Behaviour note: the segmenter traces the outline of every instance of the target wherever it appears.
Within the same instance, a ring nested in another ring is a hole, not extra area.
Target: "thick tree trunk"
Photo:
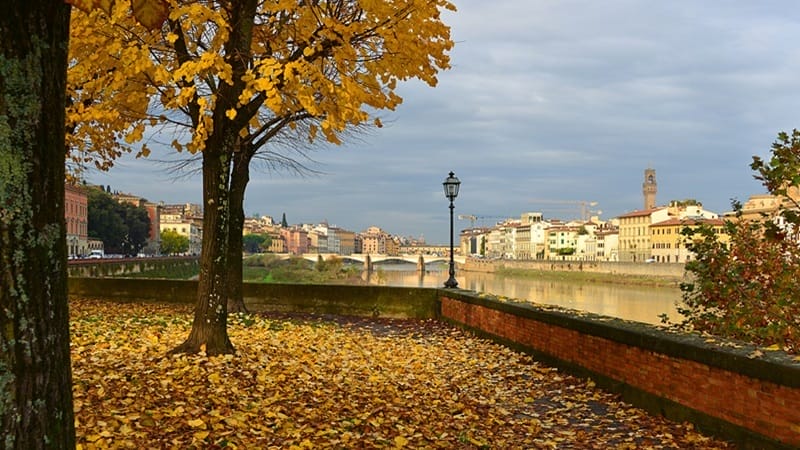
[[[204,222],[197,302],[195,308],[195,315],[190,335],[184,343],[171,351],[171,353],[196,353],[204,351],[209,355],[233,353],[234,348],[227,334],[227,296],[226,285],[227,271],[229,194],[230,160],[229,153],[215,149],[225,149],[212,135],[203,154]]]
[[[230,312],[247,312],[243,297],[243,269],[242,260],[243,238],[243,229],[245,216],[244,207],[244,201],[246,188],[249,181],[249,165],[252,158],[252,152],[245,150],[241,150],[234,155],[230,195],[230,212],[228,270],[227,284],[228,288],[228,308]]]
[[[204,215],[202,248],[198,289],[198,297],[192,329],[187,340],[170,353],[196,353],[204,350],[209,355],[233,353],[234,348],[227,334],[227,269],[229,250],[230,198],[232,159],[240,144],[239,131],[248,124],[240,117],[233,119],[227,117],[227,111],[237,106],[237,101],[245,86],[243,78],[250,62],[250,50],[257,0],[233,0],[226,5],[230,17],[231,30],[225,48],[225,58],[232,68],[232,84],[221,83],[214,108],[213,119],[213,130],[206,140],[203,155],[203,183]]]
[[[70,8],[64,2],[48,0],[3,0],[0,4],[0,146],[0,447],[9,449],[74,448],[75,439],[69,342],[65,228],[64,217],[65,141],[65,96],[67,53]]]

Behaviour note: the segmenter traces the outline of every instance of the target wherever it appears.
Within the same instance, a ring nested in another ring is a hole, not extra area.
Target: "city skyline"
[[[514,217],[526,211],[540,211],[548,217],[578,218],[580,206],[544,204],[535,200],[596,202],[604,220],[641,208],[643,172],[649,166],[657,171],[659,205],[692,197],[719,214],[730,209],[730,200],[764,192],[748,167],[753,155],[765,156],[779,131],[800,127],[791,92],[800,89],[794,36],[800,35],[800,28],[789,1],[741,2],[707,5],[684,1],[655,4],[641,0],[616,0],[600,4],[584,1],[551,2],[508,1],[501,4],[457,0],[458,13],[445,13],[456,46],[452,54],[452,69],[441,74],[436,89],[411,81],[399,90],[405,101],[395,112],[380,114],[386,126],[338,147],[326,147],[312,153],[308,166],[322,173],[306,177],[255,170],[248,191],[244,210],[278,218],[285,212],[290,223],[328,223],[358,232],[374,224],[398,236],[424,236],[429,244],[449,241],[449,213],[441,184],[451,169],[463,183],[455,204],[455,215]],[[171,181],[166,168],[153,160],[174,158],[176,154],[159,148],[158,142],[171,142],[172,136],[154,135],[149,144],[155,150],[151,159],[124,158],[108,173],[91,173],[86,181],[166,203],[201,203],[201,183],[198,175]],[[469,220],[456,221],[456,230],[469,227]]]

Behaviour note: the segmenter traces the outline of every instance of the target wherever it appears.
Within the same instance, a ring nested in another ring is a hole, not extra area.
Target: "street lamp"
[[[447,288],[456,288],[459,284],[455,278],[454,247],[453,242],[453,219],[454,201],[458,194],[460,185],[459,179],[454,176],[454,172],[451,171],[443,183],[444,191],[446,197],[450,202],[450,250],[449,273],[449,279],[443,284]]]

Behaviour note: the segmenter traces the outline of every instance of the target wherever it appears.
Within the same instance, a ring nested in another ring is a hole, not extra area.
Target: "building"
[[[309,252],[309,232],[298,227],[288,228],[281,227],[280,230],[280,234],[282,237],[285,244],[285,252],[295,255],[301,255]]]
[[[372,226],[360,234],[361,238],[361,253],[366,254],[387,254],[386,241],[390,238],[388,234],[378,227]]]
[[[695,200],[674,201],[670,202],[669,206],[631,212],[618,217],[619,223],[619,255],[620,261],[642,262],[651,259],[653,247],[651,240],[652,236],[650,226],[671,219],[684,219],[688,218],[703,219],[717,219],[718,215],[713,212],[703,209],[702,204]]]
[[[165,231],[170,230],[188,238],[189,240],[189,248],[187,253],[191,255],[200,255],[202,248],[202,228],[197,226],[191,219],[180,219],[178,220],[162,220],[160,223],[160,229],[159,234]]]
[[[649,168],[644,171],[643,193],[644,203],[643,210],[655,209],[656,205],[656,198],[657,190],[656,173],[655,169]]]
[[[597,260],[608,261],[619,261],[618,251],[619,249],[619,231],[618,227],[610,224],[602,225],[595,233],[596,241],[596,256]]]
[[[651,243],[651,258],[656,262],[669,262],[684,263],[694,257],[691,249],[693,242],[700,237],[694,235],[690,238],[681,233],[686,227],[695,230],[702,225],[710,226],[720,242],[726,245],[730,243],[730,237],[725,231],[724,220],[716,218],[690,217],[680,218],[673,217],[667,220],[650,225]]]
[[[69,184],[65,184],[65,197],[64,210],[66,229],[66,240],[68,257],[72,258],[85,256],[90,253],[88,234],[88,196],[82,187]]]
[[[545,232],[547,245],[545,248],[545,259],[557,259],[568,256],[577,255],[578,239],[581,227],[569,225],[560,225],[547,228]]]
[[[336,248],[336,253],[342,255],[350,255],[355,252],[355,232],[335,227],[331,227],[329,230],[329,239],[332,234],[334,239]]]
[[[666,207],[657,208],[633,211],[618,217],[619,223],[619,230],[618,237],[619,247],[618,251],[619,261],[628,262],[642,262],[650,258],[650,224],[666,220],[670,217]]]
[[[462,230],[460,234],[460,253],[469,256],[477,256],[482,257],[486,256],[486,251],[490,229],[485,227],[481,227],[477,228],[470,228]],[[449,253],[449,245],[447,249],[445,253]]]

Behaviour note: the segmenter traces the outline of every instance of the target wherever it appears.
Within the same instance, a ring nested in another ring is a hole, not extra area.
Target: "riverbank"
[[[622,262],[588,261],[529,261],[507,260],[483,260],[469,259],[460,270],[467,272],[491,273],[498,276],[512,278],[550,280],[564,282],[583,282],[668,287],[677,287],[688,278],[683,264],[671,263],[644,263]]]
[[[632,275],[624,274],[612,274],[593,272],[555,271],[549,271],[533,269],[522,269],[500,268],[494,274],[501,277],[505,277],[517,279],[533,279],[547,281],[589,283],[619,284],[630,285],[660,287],[679,287],[684,278],[665,276]]]

